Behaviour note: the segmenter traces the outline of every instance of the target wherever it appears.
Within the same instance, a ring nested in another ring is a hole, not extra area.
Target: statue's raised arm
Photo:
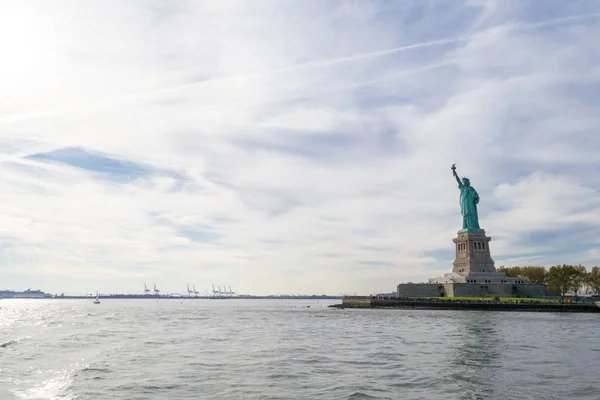
[[[463,186],[463,184],[458,176],[456,172],[456,164],[452,164],[452,166],[451,168],[453,172],[453,176],[454,176],[459,186],[459,188]]]

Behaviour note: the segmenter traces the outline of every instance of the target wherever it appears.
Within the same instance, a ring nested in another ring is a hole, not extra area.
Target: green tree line
[[[593,267],[588,271],[585,266],[579,265],[568,265],[565,264],[553,266],[548,269],[542,266],[508,267],[501,267],[496,270],[499,272],[503,272],[509,277],[524,277],[529,283],[538,284],[547,284],[549,292],[559,293],[564,296],[568,291],[576,294],[580,293],[586,286],[595,296],[600,296],[600,267],[597,266]]]

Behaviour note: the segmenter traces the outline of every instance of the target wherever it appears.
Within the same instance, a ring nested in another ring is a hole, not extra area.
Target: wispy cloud
[[[110,179],[128,180],[146,177],[157,171],[153,171],[152,167],[125,160],[120,160],[100,153],[90,152],[80,148],[63,148],[52,151],[43,153],[38,153],[26,156],[27,159],[45,162],[51,162],[60,163],[91,172]]]
[[[109,2],[100,7],[91,3],[13,3],[0,17],[0,45],[7,51],[0,69],[0,151],[2,195],[0,199],[0,268],[7,286],[73,292],[138,290],[143,281],[155,281],[164,291],[177,291],[188,283],[207,289],[212,284],[229,284],[244,292],[390,292],[395,282],[423,280],[452,267],[452,239],[460,225],[458,194],[448,166],[456,161],[461,175],[469,175],[480,196],[481,224],[493,238],[492,254],[497,264],[579,262],[597,264],[600,245],[594,238],[600,226],[598,106],[600,6],[598,2],[496,2],[466,1],[449,6],[443,2],[286,1],[279,4],[232,1],[196,3],[177,2],[161,7],[138,3]]]

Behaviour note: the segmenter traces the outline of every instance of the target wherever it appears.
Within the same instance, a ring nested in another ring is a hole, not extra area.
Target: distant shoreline
[[[103,299],[107,300],[114,299],[132,299],[149,300],[153,299],[158,300],[197,300],[201,299],[218,300],[243,300],[264,299],[287,300],[292,300],[296,299],[301,300],[341,300],[343,296],[241,296],[229,297],[223,296],[219,297],[207,296],[173,296],[139,295],[130,294],[126,295],[100,295],[99,299]],[[90,300],[95,299],[95,296],[24,296],[4,297],[0,296],[0,299],[35,299],[54,300],[77,299],[86,299]]]

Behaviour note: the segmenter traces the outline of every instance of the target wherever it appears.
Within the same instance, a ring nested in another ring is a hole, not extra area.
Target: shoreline
[[[563,303],[525,302],[503,302],[481,301],[460,301],[446,300],[438,301],[416,300],[385,300],[365,297],[367,298],[344,298],[341,304],[331,305],[328,307],[342,309],[348,308],[363,309],[410,309],[433,310],[469,310],[492,311],[542,312],[551,312],[592,313],[600,313],[600,305],[593,303]]]

